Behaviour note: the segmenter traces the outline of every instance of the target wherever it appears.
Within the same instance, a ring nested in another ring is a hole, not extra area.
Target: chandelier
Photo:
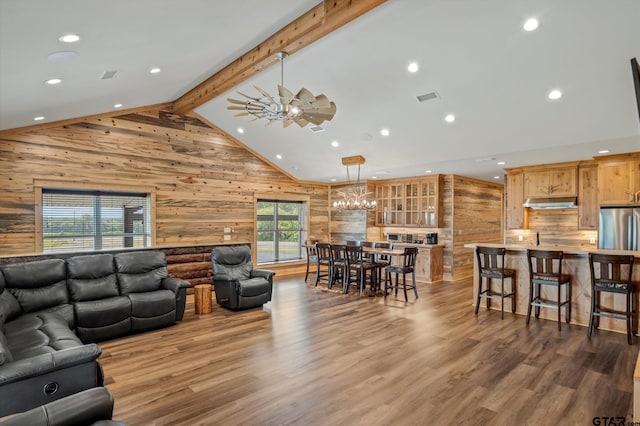
[[[360,165],[365,163],[364,157],[357,155],[359,156],[347,157],[342,157],[342,164],[347,167],[347,178],[349,187],[343,191],[339,191],[337,195],[342,199],[333,202],[333,207],[339,210],[373,210],[377,205],[377,201],[367,199],[367,196],[372,193],[366,191],[366,184],[360,182]],[[357,165],[358,169],[357,175],[357,179],[354,184],[350,181],[349,166]]]
[[[253,87],[259,92],[260,96],[250,96],[240,92],[236,92],[248,100],[226,99],[230,104],[227,109],[240,111],[234,116],[253,116],[252,120],[265,119],[268,125],[276,121],[282,121],[285,128],[294,123],[301,127],[305,127],[309,123],[319,125],[332,119],[336,111],[336,106],[323,94],[315,96],[307,89],[303,88],[295,95],[289,90],[284,87],[284,58],[288,55],[284,52],[278,52],[277,56],[281,65],[281,83],[278,87],[278,96],[272,96],[264,90],[256,86]]]

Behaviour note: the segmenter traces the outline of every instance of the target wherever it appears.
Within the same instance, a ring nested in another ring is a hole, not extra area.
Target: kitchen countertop
[[[390,242],[392,243],[394,247],[399,246],[413,247],[424,248],[435,248],[444,247],[444,245],[442,244],[419,244],[415,243],[395,242]]]
[[[632,255],[640,259],[640,251],[624,250],[615,250],[591,248],[570,246],[548,246],[542,245],[538,246],[532,245],[503,244],[489,243],[470,243],[464,245],[464,247],[474,249],[478,246],[501,248],[503,247],[510,251],[515,251],[526,252],[527,249],[550,250],[556,250],[563,251],[563,253],[573,255],[582,255],[586,256],[590,253],[608,254],[617,255]]]

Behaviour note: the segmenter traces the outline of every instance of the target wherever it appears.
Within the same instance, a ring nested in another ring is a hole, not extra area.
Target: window
[[[133,247],[147,247],[151,245],[151,238],[149,214],[150,206],[148,193],[138,193],[50,189],[42,188],[42,252],[78,251],[94,251]]]
[[[303,242],[306,236],[307,210],[307,203],[296,201],[280,201],[257,199],[257,263],[273,262],[303,259]]]

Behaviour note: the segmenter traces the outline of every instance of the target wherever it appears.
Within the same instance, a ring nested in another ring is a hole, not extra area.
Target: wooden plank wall
[[[456,280],[473,276],[474,260],[473,251],[464,247],[464,244],[476,242],[495,243],[502,243],[502,225],[503,185],[455,175],[452,177],[453,191],[453,239],[451,248],[453,253],[452,279]]]
[[[523,244],[536,245],[536,232],[538,232],[540,237],[540,244],[547,246],[563,246],[580,247],[588,249],[593,249],[597,248],[597,230],[578,230],[578,209],[548,209],[540,210],[528,209],[529,228],[521,230],[506,230],[505,235],[504,242],[508,244]],[[523,235],[523,241],[518,240],[519,235]],[[594,239],[595,243],[590,243],[590,239]]]
[[[54,180],[95,184],[96,188],[140,185],[156,187],[156,246],[190,246],[227,243],[249,243],[253,241],[255,224],[253,192],[304,195],[310,197],[310,238],[329,239],[328,185],[299,183],[247,150],[231,136],[192,117],[179,117],[164,111],[155,110],[144,113],[130,114],[112,118],[93,118],[80,123],[36,130],[3,134],[0,147],[0,255],[35,254],[35,217],[34,180]],[[231,241],[223,241],[223,227],[234,227]]]
[[[343,244],[350,240],[367,240],[367,230],[368,216],[375,217],[375,213],[359,210],[346,210],[340,211],[332,207],[333,201],[341,199],[338,193],[348,188],[348,184],[341,184],[337,185],[331,185],[330,196],[331,209],[330,242],[338,244]]]

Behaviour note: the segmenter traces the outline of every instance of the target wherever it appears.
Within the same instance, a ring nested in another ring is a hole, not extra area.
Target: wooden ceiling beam
[[[261,43],[238,58],[209,78],[173,102],[172,111],[177,114],[185,114],[191,111],[250,78],[278,61],[275,53],[282,51],[291,54],[303,48],[385,2],[387,0],[325,0],[307,12],[269,37]]]

